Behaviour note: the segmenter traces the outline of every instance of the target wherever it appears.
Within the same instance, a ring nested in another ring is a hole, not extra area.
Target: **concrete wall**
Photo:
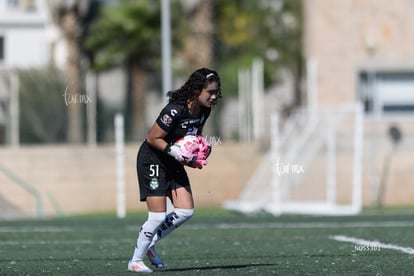
[[[16,148],[1,148],[0,161],[1,165],[20,179],[40,192],[45,214],[51,216],[62,214],[76,214],[96,212],[116,212],[116,171],[114,146],[100,146],[95,148],[83,146],[58,145],[60,146],[35,146]],[[196,206],[220,206],[223,200],[237,198],[243,186],[256,167],[260,157],[254,146],[250,145],[223,144],[214,146],[212,154],[209,159],[209,164],[201,170],[188,168],[188,172],[191,180]],[[36,203],[34,197],[3,172],[0,172],[0,196],[27,215],[36,216]],[[132,211],[146,208],[145,203],[139,202],[139,197],[135,167],[135,159],[138,145],[126,145],[125,172],[127,209]]]
[[[95,147],[59,145],[60,146],[35,146],[16,148],[2,147],[0,153],[0,165],[6,168],[16,176],[39,191],[43,204],[45,216],[66,215],[99,212],[116,212],[116,180],[115,149],[111,145]],[[243,188],[256,169],[263,155],[254,145],[224,143],[215,146],[208,165],[202,170],[188,168],[188,170],[197,207],[219,207],[226,200],[237,200]],[[412,157],[411,153],[414,149],[414,124],[402,127],[405,137],[402,143],[393,152],[386,184],[384,202],[386,206],[414,205],[414,183],[412,176]],[[372,139],[369,125],[365,125],[365,140],[363,164],[363,206],[371,206],[375,203],[379,181],[382,171],[385,158],[391,148],[390,140],[380,138]],[[36,203],[34,197],[3,172],[0,172],[0,198],[6,200],[27,216],[36,216]],[[145,210],[145,204],[138,201],[139,197],[135,167],[136,145],[128,144],[126,148],[125,165],[127,211]],[[351,182],[351,167],[348,151],[339,151],[338,182],[342,183],[338,188],[338,202],[349,201],[350,191],[348,186]],[[305,168],[305,172],[317,172],[323,170],[326,163],[315,160],[313,167]],[[324,179],[315,180],[308,186],[314,194],[318,186]],[[379,127],[386,132],[389,125],[381,123]],[[305,178],[310,179],[313,174],[304,174]],[[376,178],[373,186],[372,171]],[[373,156],[376,161],[372,161]]]

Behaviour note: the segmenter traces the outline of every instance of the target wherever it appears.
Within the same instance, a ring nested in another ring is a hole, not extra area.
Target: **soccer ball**
[[[199,149],[199,143],[196,135],[188,135],[183,137],[182,137],[175,141],[174,145],[177,145],[183,153],[186,153],[191,154]]]
[[[196,167],[200,168],[207,164],[207,158],[209,157],[212,148],[210,143],[203,136],[199,135],[188,135],[178,139],[174,144],[174,147],[179,149],[179,159],[183,159],[185,165],[192,167]]]
[[[210,154],[212,149],[211,145],[208,141],[207,139],[200,135],[187,135],[185,136],[180,138],[173,144],[178,146],[180,146],[179,147],[184,155],[189,155],[193,156],[193,155],[197,154],[197,159],[200,160],[207,160]]]

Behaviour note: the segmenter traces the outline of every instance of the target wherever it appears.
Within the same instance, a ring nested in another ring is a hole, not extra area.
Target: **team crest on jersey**
[[[164,125],[169,126],[170,126],[171,122],[172,122],[172,118],[167,114],[165,114],[163,115],[161,120]]]
[[[152,190],[156,190],[159,186],[159,183],[157,178],[152,178],[150,183],[149,185]]]

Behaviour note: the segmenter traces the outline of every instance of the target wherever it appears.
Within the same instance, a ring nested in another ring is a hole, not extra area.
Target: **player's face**
[[[207,87],[203,89],[198,97],[198,100],[201,106],[210,107],[214,106],[217,101],[218,97],[217,92],[218,94],[218,86],[217,82],[210,82]]]

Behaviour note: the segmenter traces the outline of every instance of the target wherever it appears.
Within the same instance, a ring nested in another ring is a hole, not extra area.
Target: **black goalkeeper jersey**
[[[185,106],[173,103],[168,103],[162,110],[156,120],[157,124],[165,131],[169,133],[167,135],[164,139],[167,143],[172,144],[178,139],[187,135],[195,135],[200,134],[205,122],[209,116],[211,111],[211,108],[202,107],[199,116],[195,117],[189,114],[187,106]]]

